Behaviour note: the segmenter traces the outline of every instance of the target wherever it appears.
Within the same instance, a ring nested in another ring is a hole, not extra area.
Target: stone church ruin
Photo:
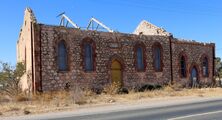
[[[25,13],[24,20],[17,43],[17,61],[25,63],[27,73],[22,77],[21,84],[23,90],[34,91],[45,91],[60,90],[65,88],[70,83],[78,84],[80,86],[88,86],[94,88],[101,88],[114,83],[121,87],[129,88],[137,85],[152,84],[164,85],[172,83],[176,83],[185,86],[191,86],[194,84],[205,85],[209,85],[213,83],[214,70],[215,48],[215,43],[203,43],[187,40],[183,40],[176,38],[165,30],[154,25],[146,21],[142,21],[132,34],[115,32],[96,19],[91,19],[90,23],[95,22],[100,26],[104,28],[107,32],[97,30],[97,26],[90,30],[91,23],[86,27],[89,29],[82,29],[64,14],[61,15],[61,22],[59,26],[42,24],[38,23],[31,8],[26,8]],[[74,26],[69,28],[67,24]]]

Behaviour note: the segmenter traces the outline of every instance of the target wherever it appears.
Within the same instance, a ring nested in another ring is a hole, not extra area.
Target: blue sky
[[[173,33],[174,37],[195,40],[203,42],[212,42],[216,43],[216,55],[222,58],[222,1],[220,0],[62,0],[1,0],[0,9],[0,13],[1,17],[0,22],[1,27],[0,28],[0,60],[14,64],[16,63],[16,41],[17,41],[19,32],[23,22],[24,11],[26,7],[31,7],[35,14],[39,23],[58,25],[60,19],[56,17],[59,13],[64,12],[75,22],[82,27],[86,27],[90,18],[93,16],[114,30],[126,33],[132,33],[141,20],[146,20],[160,27],[164,28],[169,32]]]

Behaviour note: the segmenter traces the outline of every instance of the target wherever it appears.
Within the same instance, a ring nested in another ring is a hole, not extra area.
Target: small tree
[[[222,65],[221,58],[217,57],[215,61],[216,72],[216,76],[220,78],[222,77]]]
[[[19,82],[21,78],[25,72],[25,66],[22,62],[18,63],[17,64],[15,68],[10,65],[7,63],[0,62],[0,83],[2,86],[0,93],[1,92],[5,93],[11,96],[13,96],[19,94],[21,92],[21,88],[19,86]]]

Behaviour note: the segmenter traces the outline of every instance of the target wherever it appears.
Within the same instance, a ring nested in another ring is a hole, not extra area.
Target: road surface
[[[59,118],[49,119],[52,120],[101,120],[222,120],[222,100],[216,100],[214,101],[188,104],[182,105],[178,105],[163,107],[154,108],[140,109],[124,111],[114,112],[102,114],[98,114],[81,116]]]

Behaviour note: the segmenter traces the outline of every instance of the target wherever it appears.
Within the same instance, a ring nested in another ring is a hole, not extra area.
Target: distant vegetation
[[[222,63],[221,58],[217,57],[215,63],[216,73],[216,77],[220,79],[222,78]]]
[[[16,67],[14,67],[7,63],[1,62],[0,63],[0,93],[2,93],[6,94],[10,96],[14,96],[19,94],[20,92],[21,94],[21,90],[19,86],[19,82],[22,76],[25,72],[25,65],[22,63],[17,63]]]

